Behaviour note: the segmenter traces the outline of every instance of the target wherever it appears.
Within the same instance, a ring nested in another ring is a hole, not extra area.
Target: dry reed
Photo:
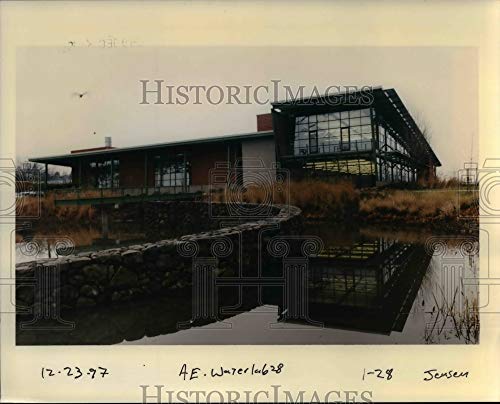
[[[346,219],[350,217],[358,211],[359,203],[359,191],[357,191],[351,182],[345,181],[334,182],[336,183],[308,180],[292,182],[286,187],[276,185],[265,187],[258,187],[254,186],[237,190],[236,192],[231,190],[221,191],[211,196],[213,201],[220,202],[234,202],[238,201],[250,203],[264,204],[266,203],[281,204],[285,204],[289,203],[302,209],[304,216],[311,218]]]

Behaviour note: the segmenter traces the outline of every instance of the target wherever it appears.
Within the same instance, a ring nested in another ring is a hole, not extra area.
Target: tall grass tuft
[[[55,196],[52,192],[41,197],[25,196],[16,199],[16,214],[19,218],[23,216],[30,217],[39,217],[39,222],[50,224],[65,223],[70,223],[74,221],[81,223],[91,223],[95,218],[95,210],[90,206],[65,206],[55,207]]]
[[[432,296],[435,304],[434,309],[431,314],[431,321],[425,329],[424,339],[426,343],[433,343],[441,337],[448,339],[452,336],[457,339],[463,341],[467,344],[475,344],[479,342],[480,326],[479,305],[477,296],[471,297],[465,295],[463,291],[463,281],[461,281],[461,287],[462,291],[459,296],[459,286],[455,288],[453,298],[451,302],[447,300],[444,292],[441,287],[438,298],[432,291]]]
[[[219,202],[233,202],[238,201],[261,204],[265,203],[282,204],[289,203],[302,209],[304,216],[308,218],[339,219],[349,218],[358,211],[359,205],[359,193],[350,181],[327,182],[314,180],[304,180],[302,181],[293,181],[286,187],[275,185],[271,187],[260,187],[254,186],[241,189],[237,195],[230,191],[221,191],[211,196],[213,200]]]
[[[418,179],[417,186],[422,189],[456,189],[463,186],[458,178],[452,177],[447,179],[436,177],[426,179]]]
[[[360,216],[379,221],[403,220],[410,223],[450,222],[456,220],[460,217],[478,217],[478,205],[477,194],[473,192],[461,192],[460,194],[455,190],[444,189],[436,190],[419,191],[403,190],[386,190],[379,191],[363,194],[360,204]]]

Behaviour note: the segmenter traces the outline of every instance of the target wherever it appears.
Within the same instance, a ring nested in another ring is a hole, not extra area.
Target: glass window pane
[[[361,124],[364,125],[369,125],[371,124],[371,120],[370,117],[365,117],[361,118]]]
[[[340,128],[340,120],[335,120],[333,121],[329,121],[329,128]]]
[[[359,127],[351,127],[351,131],[350,129],[351,136],[353,134],[360,135],[361,133],[361,128]]]
[[[370,116],[370,110],[371,109],[368,108],[360,110],[360,114],[362,117],[365,116]]]
[[[328,129],[328,122],[326,121],[324,122],[319,122],[318,124],[318,128],[319,130],[324,129]]]
[[[367,125],[359,127],[361,128],[361,132],[363,133],[370,134],[372,133],[372,129],[371,125]]]
[[[350,121],[350,126],[359,126],[361,123],[361,118],[351,118]]]

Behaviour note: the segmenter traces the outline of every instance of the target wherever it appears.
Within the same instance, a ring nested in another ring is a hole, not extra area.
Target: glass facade
[[[403,144],[397,140],[396,132],[387,124],[378,124],[379,138],[379,150],[387,152],[398,152],[407,156],[410,156],[409,152]]]
[[[295,126],[291,145],[294,156],[307,158],[302,168],[313,171],[315,176],[333,173],[342,175],[373,176],[377,181],[388,182],[411,182],[416,181],[417,174],[416,169],[407,146],[402,138],[384,118],[376,113],[371,107],[357,110],[299,116],[295,116]],[[344,152],[359,152],[364,154],[351,153],[343,156]]]
[[[337,112],[305,116],[299,116],[295,118],[295,126],[294,137],[292,142],[293,154],[297,156],[313,154],[332,153],[351,151],[368,151],[372,149],[372,140],[373,136],[372,131],[371,112],[370,108],[356,110]]]
[[[388,124],[379,119],[378,130],[378,135],[379,139],[378,146],[379,154],[382,158],[377,157],[378,175],[378,180],[385,182],[411,182],[416,181],[416,169],[409,166],[407,158],[410,154],[403,142],[399,141],[395,130]]]
[[[334,160],[317,160],[305,163],[304,168],[316,171],[317,172],[327,174],[331,172],[339,174],[362,175],[375,175],[375,165],[373,161],[366,159],[336,159]]]
[[[89,179],[90,185],[96,188],[116,188],[120,186],[119,169],[120,164],[118,159],[111,160],[93,161],[89,163],[90,173]]]
[[[417,170],[405,164],[388,161],[382,158],[377,157],[378,175],[378,180],[385,182],[412,182],[416,181],[417,175]]]
[[[161,156],[155,156],[155,166],[154,170],[155,184],[156,187],[176,187],[189,186],[191,182],[190,164],[187,158],[184,154],[177,154],[179,155],[165,157]]]

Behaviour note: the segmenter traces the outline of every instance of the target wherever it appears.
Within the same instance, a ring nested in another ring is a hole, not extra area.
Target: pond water
[[[195,287],[180,295],[167,294],[146,300],[113,306],[64,311],[61,318],[75,323],[74,330],[18,330],[17,343],[21,345],[96,344],[135,344],[152,345],[175,344],[473,344],[479,342],[479,290],[474,281],[478,276],[479,266],[478,262],[479,248],[476,237],[459,235],[437,235],[414,231],[384,231],[379,228],[353,227],[347,229],[328,223],[307,225],[304,234],[320,237],[324,244],[321,253],[300,263],[302,272],[294,277],[284,276],[287,265],[298,265],[293,260],[273,269],[283,276],[249,282],[244,279],[215,283],[214,295],[208,297]],[[16,244],[16,260],[20,262],[72,252],[75,246],[56,245],[52,238],[39,235],[35,255],[26,241]],[[79,230],[80,238],[79,249],[96,249],[90,242],[96,235],[96,230]],[[119,234],[119,243],[136,242],[140,235],[133,231]]]
[[[90,251],[106,248],[112,248],[126,245],[130,245],[144,240],[145,236],[144,232],[137,226],[131,225],[128,229],[116,230],[109,234],[109,238],[105,240],[100,239],[101,233],[98,228],[91,226],[77,226],[69,228],[61,228],[56,231],[43,232],[37,231],[23,231],[16,235],[15,261],[17,264],[45,258],[55,258],[59,256],[64,256],[79,252]]]

